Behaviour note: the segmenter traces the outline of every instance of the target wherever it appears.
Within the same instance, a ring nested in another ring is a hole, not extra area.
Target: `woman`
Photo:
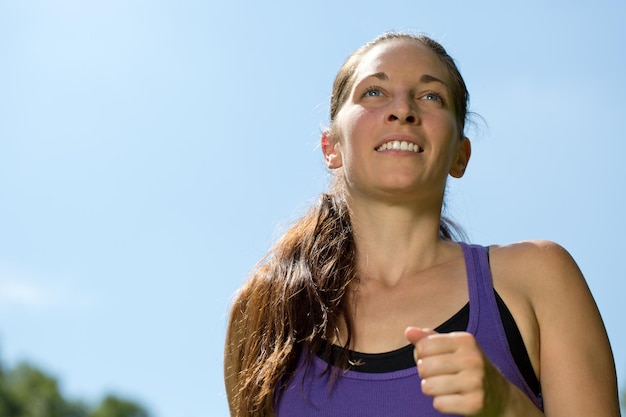
[[[615,371],[610,347],[598,310],[577,266],[565,250],[552,242],[528,242],[485,248],[453,241],[453,229],[441,215],[447,176],[462,177],[470,158],[470,141],[463,135],[469,98],[463,79],[452,59],[440,45],[427,37],[392,33],[381,36],[357,50],[342,66],[334,83],[330,111],[330,127],[322,134],[321,145],[327,166],[335,174],[330,191],[279,240],[237,295],[231,313],[225,352],[225,381],[232,416],[427,416],[450,415],[479,416],[619,416]]]

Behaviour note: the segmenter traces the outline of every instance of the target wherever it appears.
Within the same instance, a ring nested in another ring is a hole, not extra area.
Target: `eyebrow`
[[[380,80],[381,80],[385,81],[389,79],[388,75],[386,73],[382,72],[379,72],[372,74],[365,78],[372,77],[374,77]]]
[[[435,82],[440,83],[447,87],[447,83],[440,79],[436,77],[429,74],[425,74],[420,77],[420,81],[423,83],[430,83]]]
[[[440,83],[445,86],[447,87],[447,83],[440,79],[432,75],[428,74],[425,74],[420,77],[420,82],[423,83],[431,83],[435,82]],[[380,80],[385,81],[389,80],[389,76],[386,73],[382,72],[379,72],[371,74],[368,76],[364,78],[373,77],[374,77]]]

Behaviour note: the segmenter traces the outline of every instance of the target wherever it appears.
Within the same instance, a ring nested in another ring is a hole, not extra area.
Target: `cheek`
[[[452,135],[458,136],[458,128],[457,124],[456,119],[453,114],[446,112],[439,112],[430,114],[430,124],[433,128],[438,130],[441,134]],[[424,115],[423,119],[426,117]]]
[[[355,109],[345,113],[339,125],[339,133],[341,140],[345,144],[344,149],[355,147],[358,143],[362,143],[367,141],[368,134],[372,133],[374,127],[372,123],[372,116],[368,111]]]

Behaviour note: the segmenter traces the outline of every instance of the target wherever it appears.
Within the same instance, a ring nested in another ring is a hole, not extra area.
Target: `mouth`
[[[410,152],[419,153],[423,152],[423,149],[418,146],[417,144],[410,142],[402,140],[403,141],[397,140],[391,140],[384,143],[380,146],[374,149],[377,151],[393,150]]]

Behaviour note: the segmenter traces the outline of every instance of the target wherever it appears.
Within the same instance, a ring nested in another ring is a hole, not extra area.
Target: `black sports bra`
[[[358,372],[371,373],[387,373],[416,366],[413,354],[413,345],[408,345],[402,348],[389,352],[377,354],[368,354],[347,350],[349,360],[350,370]],[[538,395],[541,391],[539,382],[534,372],[530,359],[519,330],[511,313],[499,294],[494,290],[498,308],[512,355],[516,364],[525,380],[534,393]],[[440,333],[448,333],[456,331],[465,331],[468,327],[470,307],[469,302],[449,319],[434,330]],[[318,352],[318,356],[330,363],[336,363],[335,359],[345,350],[333,344],[329,352],[324,345]]]

